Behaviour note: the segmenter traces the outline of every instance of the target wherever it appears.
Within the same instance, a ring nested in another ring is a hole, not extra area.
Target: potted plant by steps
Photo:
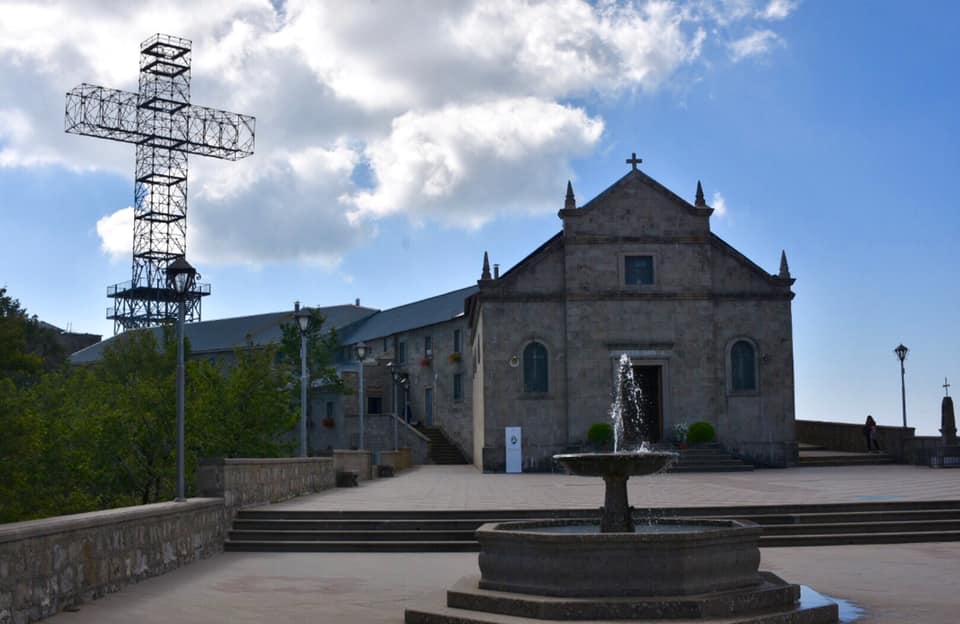
[[[688,444],[687,438],[689,430],[689,425],[685,422],[681,422],[674,425],[673,429],[674,439],[676,444],[681,450],[687,448]]]

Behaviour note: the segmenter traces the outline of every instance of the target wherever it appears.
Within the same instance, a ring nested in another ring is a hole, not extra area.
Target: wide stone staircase
[[[829,450],[825,447],[801,442],[798,446],[798,465],[804,467],[823,467],[891,464],[896,462],[895,458],[882,452],[865,453]]]
[[[479,548],[473,532],[483,523],[511,520],[558,518],[598,518],[598,509],[549,509],[543,510],[345,511],[300,511],[240,510],[224,545],[226,551],[328,552],[476,552]],[[755,522],[764,529],[760,547],[770,547],[960,541],[960,501],[924,501],[920,502],[871,502],[836,504],[670,508],[633,511],[638,521],[648,514],[658,517],[732,518]]]
[[[432,463],[436,464],[457,465],[461,465],[469,463],[460,451],[446,436],[440,427],[420,425],[417,429],[429,438],[429,457]]]
[[[679,457],[667,470],[674,473],[689,472],[718,472],[751,471],[755,469],[753,465],[734,456],[725,450],[718,443],[710,443],[679,450]]]

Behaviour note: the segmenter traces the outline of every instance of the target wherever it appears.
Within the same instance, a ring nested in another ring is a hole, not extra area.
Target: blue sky
[[[204,5],[146,2],[118,10],[94,2],[13,4],[0,0],[0,93],[0,281],[29,311],[58,326],[110,335],[105,287],[129,279],[134,147],[63,133],[63,93],[83,81],[135,91],[139,42],[159,30],[193,39],[193,102],[257,116],[257,154],[237,163],[191,158],[188,256],[214,288],[204,303],[204,319],[288,309],[297,298],[309,304],[361,303],[381,309],[468,285],[477,279],[484,250],[505,271],[557,231],[567,178],[583,204],[629,170],[623,159],[637,151],[645,172],[691,201],[698,178],[715,208],[712,230],[771,273],[785,248],[796,283],[793,310],[798,418],[861,422],[869,411],[882,425],[900,423],[899,367],[892,350],[900,341],[912,349],[907,362],[907,420],[925,435],[937,433],[944,376],[960,382],[956,256],[960,94],[952,65],[960,55],[960,10],[951,2],[792,2],[786,0],[539,4],[515,0],[434,5],[290,2],[278,6],[259,0]]]

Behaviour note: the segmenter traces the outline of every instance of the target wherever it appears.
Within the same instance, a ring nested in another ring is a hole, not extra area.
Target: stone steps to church
[[[809,457],[800,456],[798,460],[798,466],[803,467],[831,467],[861,465],[883,465],[895,463],[895,458],[884,454],[864,454],[862,455],[824,455]]]
[[[230,551],[323,552],[454,552],[477,551],[474,531],[484,523],[528,519],[569,518],[595,518],[597,509],[554,509],[543,510],[343,511],[240,511],[232,530],[228,532],[225,548]],[[664,517],[732,518],[755,522],[765,530],[759,541],[762,547],[953,541],[960,541],[960,501],[921,501],[917,502],[877,502],[805,505],[678,508],[634,510],[638,522],[649,516]]]
[[[464,465],[469,463],[460,451],[446,436],[440,427],[420,425],[418,428],[420,432],[427,436],[429,440],[429,448],[428,455],[432,463],[440,465]]]
[[[678,459],[668,468],[668,472],[680,473],[693,472],[721,472],[750,471],[754,470],[754,465],[735,457],[717,444],[709,444],[680,450]]]

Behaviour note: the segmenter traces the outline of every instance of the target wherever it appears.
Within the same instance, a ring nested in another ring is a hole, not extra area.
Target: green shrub
[[[593,445],[598,446],[609,446],[613,439],[614,432],[611,424],[604,422],[594,423],[589,429],[587,437],[589,442]]]
[[[715,436],[715,432],[714,428],[710,423],[701,421],[691,424],[687,435],[687,440],[689,444],[697,444],[710,442],[714,440]]]

